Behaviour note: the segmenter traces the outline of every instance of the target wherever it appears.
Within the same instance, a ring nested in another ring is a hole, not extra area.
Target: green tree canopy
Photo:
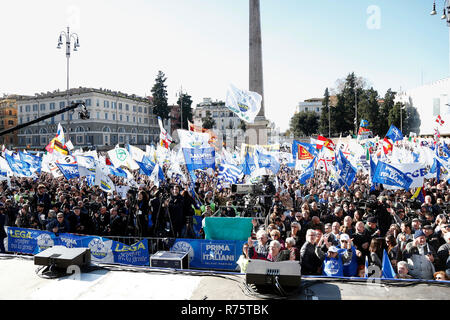
[[[309,136],[318,132],[319,120],[319,116],[314,112],[299,112],[294,115],[291,119],[290,124],[290,129],[294,134],[295,136],[299,136],[304,135]]]
[[[162,71],[159,71],[157,76],[155,80],[155,83],[151,90],[153,98],[154,109],[153,110],[154,114],[160,117],[164,120],[169,119],[170,115],[170,109],[168,105],[167,92],[165,82],[167,79]]]

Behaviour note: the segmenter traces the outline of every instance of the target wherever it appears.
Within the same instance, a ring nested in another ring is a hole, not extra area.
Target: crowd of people
[[[303,185],[299,182],[296,170],[282,165],[274,183],[275,187],[269,198],[270,202],[263,215],[265,219],[254,216],[252,236],[244,246],[242,256],[238,263],[241,270],[245,271],[247,259],[263,259],[271,261],[298,260],[302,267],[302,274],[359,277],[368,276],[367,269],[381,276],[384,250],[398,278],[450,280],[450,242],[449,205],[450,195],[447,181],[427,180],[423,189],[425,201],[411,200],[413,191],[397,190],[385,190],[381,184],[372,189],[368,175],[359,172],[354,183],[348,188],[332,189],[328,172],[319,171]],[[6,236],[3,226],[38,229],[56,233],[71,233],[88,235],[195,238],[193,215],[199,215],[205,218],[211,216],[237,217],[250,215],[239,207],[237,196],[231,192],[230,186],[217,188],[217,176],[204,174],[197,179],[193,192],[188,183],[168,178],[160,186],[156,185],[146,176],[136,171],[134,175],[138,188],[130,188],[125,196],[117,192],[107,193],[97,186],[89,186],[85,179],[54,178],[50,173],[40,173],[37,179],[11,177],[10,181],[1,181],[0,189],[0,251],[4,252],[3,240]],[[112,176],[113,181],[117,187],[126,185],[125,179]]]

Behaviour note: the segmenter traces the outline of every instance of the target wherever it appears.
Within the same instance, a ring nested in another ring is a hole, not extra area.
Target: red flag
[[[299,144],[298,153],[298,160],[306,160],[313,159],[313,157],[305,148],[300,145]]]
[[[105,163],[106,161],[106,165],[112,165],[111,160],[110,162],[109,158],[106,158],[106,159]]]
[[[391,141],[386,136],[383,140],[383,150],[385,154],[388,154],[391,150],[392,152],[393,146],[393,145]]]
[[[443,121],[440,115],[438,115],[436,121],[438,124],[442,126],[445,122]]]
[[[321,150],[323,146],[324,146],[329,149],[329,150],[334,151],[335,146],[332,140],[330,139],[319,135],[317,138],[316,148],[319,150]]]

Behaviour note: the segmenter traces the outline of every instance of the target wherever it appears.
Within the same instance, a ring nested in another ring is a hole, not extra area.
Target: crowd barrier
[[[55,233],[41,230],[12,227],[6,227],[7,237],[6,250],[10,252],[35,255],[52,246],[60,245],[70,248],[89,248],[91,252],[91,261],[97,263],[118,264],[140,266],[150,266],[150,255],[160,251],[176,251],[189,252],[189,267],[201,269],[234,271],[237,267],[237,262],[242,251],[242,247],[245,241],[231,240],[217,240],[166,238],[113,237],[92,236],[64,233]]]

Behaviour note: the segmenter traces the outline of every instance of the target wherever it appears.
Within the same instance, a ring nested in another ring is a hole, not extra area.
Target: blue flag
[[[315,170],[314,165],[316,161],[316,157],[313,158],[313,159],[305,170],[299,177],[299,181],[302,185],[306,184],[307,180],[313,178]]]
[[[25,153],[21,151],[19,151],[19,156],[21,161],[24,162],[28,163],[30,166],[30,168],[38,173],[40,173],[41,169],[42,158],[28,153]]]
[[[187,169],[193,180],[196,180],[195,170],[205,170],[209,168],[215,169],[215,150],[212,146],[207,148],[182,148],[186,164]]]
[[[80,176],[79,170],[78,168],[78,164],[64,164],[56,163],[57,166],[67,180],[68,180],[81,177]]]
[[[14,175],[21,177],[29,177],[33,176],[33,174],[30,169],[31,169],[31,165],[26,162],[24,162],[20,160],[18,160],[11,156],[7,154],[5,154],[5,158],[7,161]]]
[[[314,157],[315,157],[318,155],[318,151],[316,145],[314,144],[300,142],[296,140],[294,140],[292,146],[292,152],[294,160],[297,159],[298,155],[298,145],[302,146],[304,148]]]
[[[260,168],[266,168],[270,170],[275,174],[277,174],[280,168],[280,164],[275,158],[273,155],[267,154],[257,151],[256,152],[258,163]]]
[[[113,167],[115,166],[109,165],[109,173],[112,175],[118,176],[120,177],[127,178],[127,173],[122,169],[118,167],[118,168]]]
[[[135,162],[139,165],[140,169],[140,174],[144,174],[148,176],[150,176],[151,175],[153,171],[155,166],[147,163],[140,162],[135,160]]]
[[[393,125],[392,124],[386,135],[386,137],[390,138],[393,142],[401,140],[403,140],[403,135],[401,131],[396,127]]]
[[[244,161],[242,165],[243,167],[243,173],[246,175],[251,175],[253,171],[254,171],[258,168],[257,167],[254,157],[252,156],[247,152],[245,156]]]
[[[357,171],[345,157],[342,152],[340,149],[336,157],[336,170],[338,174],[338,175],[343,181],[346,187],[348,188],[352,183],[355,180]]]
[[[396,186],[408,190],[413,180],[404,173],[396,168],[388,164],[381,161],[378,161],[376,168],[375,173],[372,180],[372,183],[379,183],[387,185]]]
[[[396,274],[385,249],[383,250],[382,269],[382,278],[395,279]]]

